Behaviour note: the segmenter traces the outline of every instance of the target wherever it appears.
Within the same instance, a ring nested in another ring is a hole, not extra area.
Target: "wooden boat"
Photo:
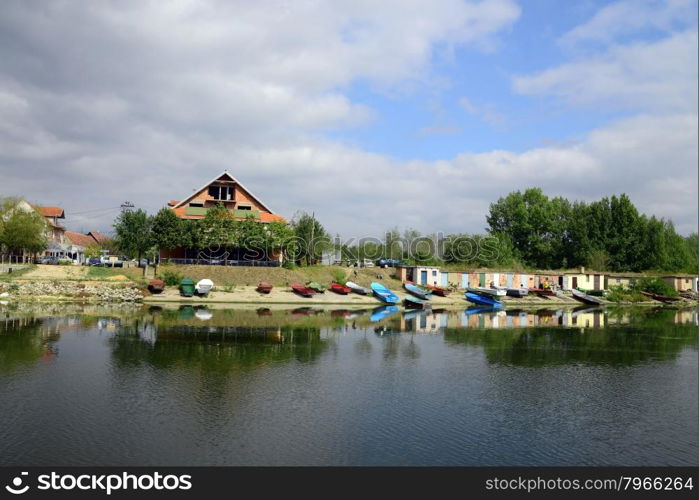
[[[372,282],[370,286],[373,291],[375,296],[380,300],[388,304],[394,304],[399,301],[399,297],[385,286],[381,284],[376,282]]]
[[[317,293],[314,290],[299,283],[295,282],[290,284],[291,289],[297,294],[307,298],[314,296]]]
[[[450,293],[450,291],[444,288],[433,285],[424,285],[427,289],[431,290],[433,294],[440,296],[445,297]]]
[[[587,294],[576,289],[572,289],[571,291],[574,299],[586,304],[597,305],[601,305],[602,301],[596,297]]]
[[[556,295],[555,291],[551,289],[535,288],[529,288],[527,292],[532,293],[541,296],[554,296]]]
[[[506,290],[502,289],[498,289],[481,287],[468,287],[467,291],[471,293],[476,294],[483,296],[490,297],[498,297],[506,295]]]
[[[370,317],[370,322],[377,322],[385,318],[390,315],[396,313],[401,309],[397,306],[391,305],[387,305],[375,309],[372,313]]]
[[[195,286],[195,290],[198,295],[205,295],[210,292],[214,285],[213,281],[209,279],[202,279],[197,282]]]
[[[665,296],[657,294],[641,291],[640,293],[645,296],[650,297],[656,300],[663,302],[672,302],[681,300],[681,297],[673,297]]]
[[[266,282],[260,282],[257,287],[256,290],[260,293],[269,294],[273,288],[273,284]]]
[[[506,290],[506,294],[507,296],[516,297],[523,297],[527,295],[528,293],[528,289],[526,288],[507,288]]]
[[[502,307],[502,303],[492,297],[468,291],[464,293],[466,300],[477,305],[493,307],[497,308]]]
[[[327,288],[323,285],[316,282],[309,282],[305,285],[309,288],[313,290],[317,293],[325,293],[326,289]]]
[[[148,284],[148,289],[151,293],[155,294],[159,294],[160,293],[164,290],[165,286],[165,282],[161,280],[155,279],[157,280],[151,280]]]
[[[364,295],[370,295],[372,294],[372,290],[368,289],[348,280],[345,285],[353,291],[353,292]]]
[[[352,290],[348,287],[335,282],[334,281],[331,285],[330,289],[334,292],[342,295],[346,295],[350,293],[351,291]]]
[[[414,297],[408,295],[405,297],[403,302],[406,308],[417,309],[431,309],[431,304],[426,300],[422,300],[418,298]]]
[[[404,283],[403,285],[406,290],[411,294],[423,300],[429,300],[432,295],[430,291],[411,283]]]

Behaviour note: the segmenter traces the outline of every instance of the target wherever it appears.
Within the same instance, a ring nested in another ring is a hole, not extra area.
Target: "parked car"
[[[36,264],[55,265],[59,264],[58,263],[58,258],[54,256],[43,256],[36,259]]]
[[[100,257],[92,257],[87,260],[86,265],[93,266],[98,266],[102,265],[102,261],[101,261]]]
[[[405,264],[403,260],[397,259],[393,259],[381,258],[376,261],[376,265],[383,268],[401,266]]]

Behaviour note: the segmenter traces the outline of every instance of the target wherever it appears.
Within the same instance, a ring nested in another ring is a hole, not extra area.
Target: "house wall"
[[[611,286],[622,286],[627,289],[630,288],[631,278],[627,277],[611,276],[605,276],[606,290]]]
[[[696,277],[688,277],[690,276],[683,277],[674,276],[672,277],[665,277],[661,278],[669,285],[672,286],[675,290],[680,291],[687,291],[689,290],[696,291]]]

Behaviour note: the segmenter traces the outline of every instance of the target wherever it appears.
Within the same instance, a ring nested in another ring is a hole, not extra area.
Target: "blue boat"
[[[408,292],[422,300],[428,300],[431,298],[432,294],[430,291],[411,283],[405,283],[403,286]]]
[[[497,308],[502,307],[502,303],[492,298],[475,293],[471,292],[466,292],[465,295],[466,300],[475,304],[484,306],[488,306]]]
[[[399,302],[399,297],[390,290],[383,285],[376,282],[372,282],[370,286],[373,291],[375,296],[380,300],[388,304],[395,304]]]
[[[400,310],[398,306],[390,306],[386,305],[388,306],[383,306],[378,308],[373,311],[370,317],[370,322],[377,322],[396,312]]]

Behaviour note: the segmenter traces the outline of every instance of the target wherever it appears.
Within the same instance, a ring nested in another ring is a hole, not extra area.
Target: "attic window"
[[[209,196],[216,200],[220,200],[227,201],[232,200],[233,196],[233,188],[230,186],[209,186],[208,191]]]
[[[248,211],[252,210],[252,207],[249,205],[238,205],[237,210],[248,210]]]

